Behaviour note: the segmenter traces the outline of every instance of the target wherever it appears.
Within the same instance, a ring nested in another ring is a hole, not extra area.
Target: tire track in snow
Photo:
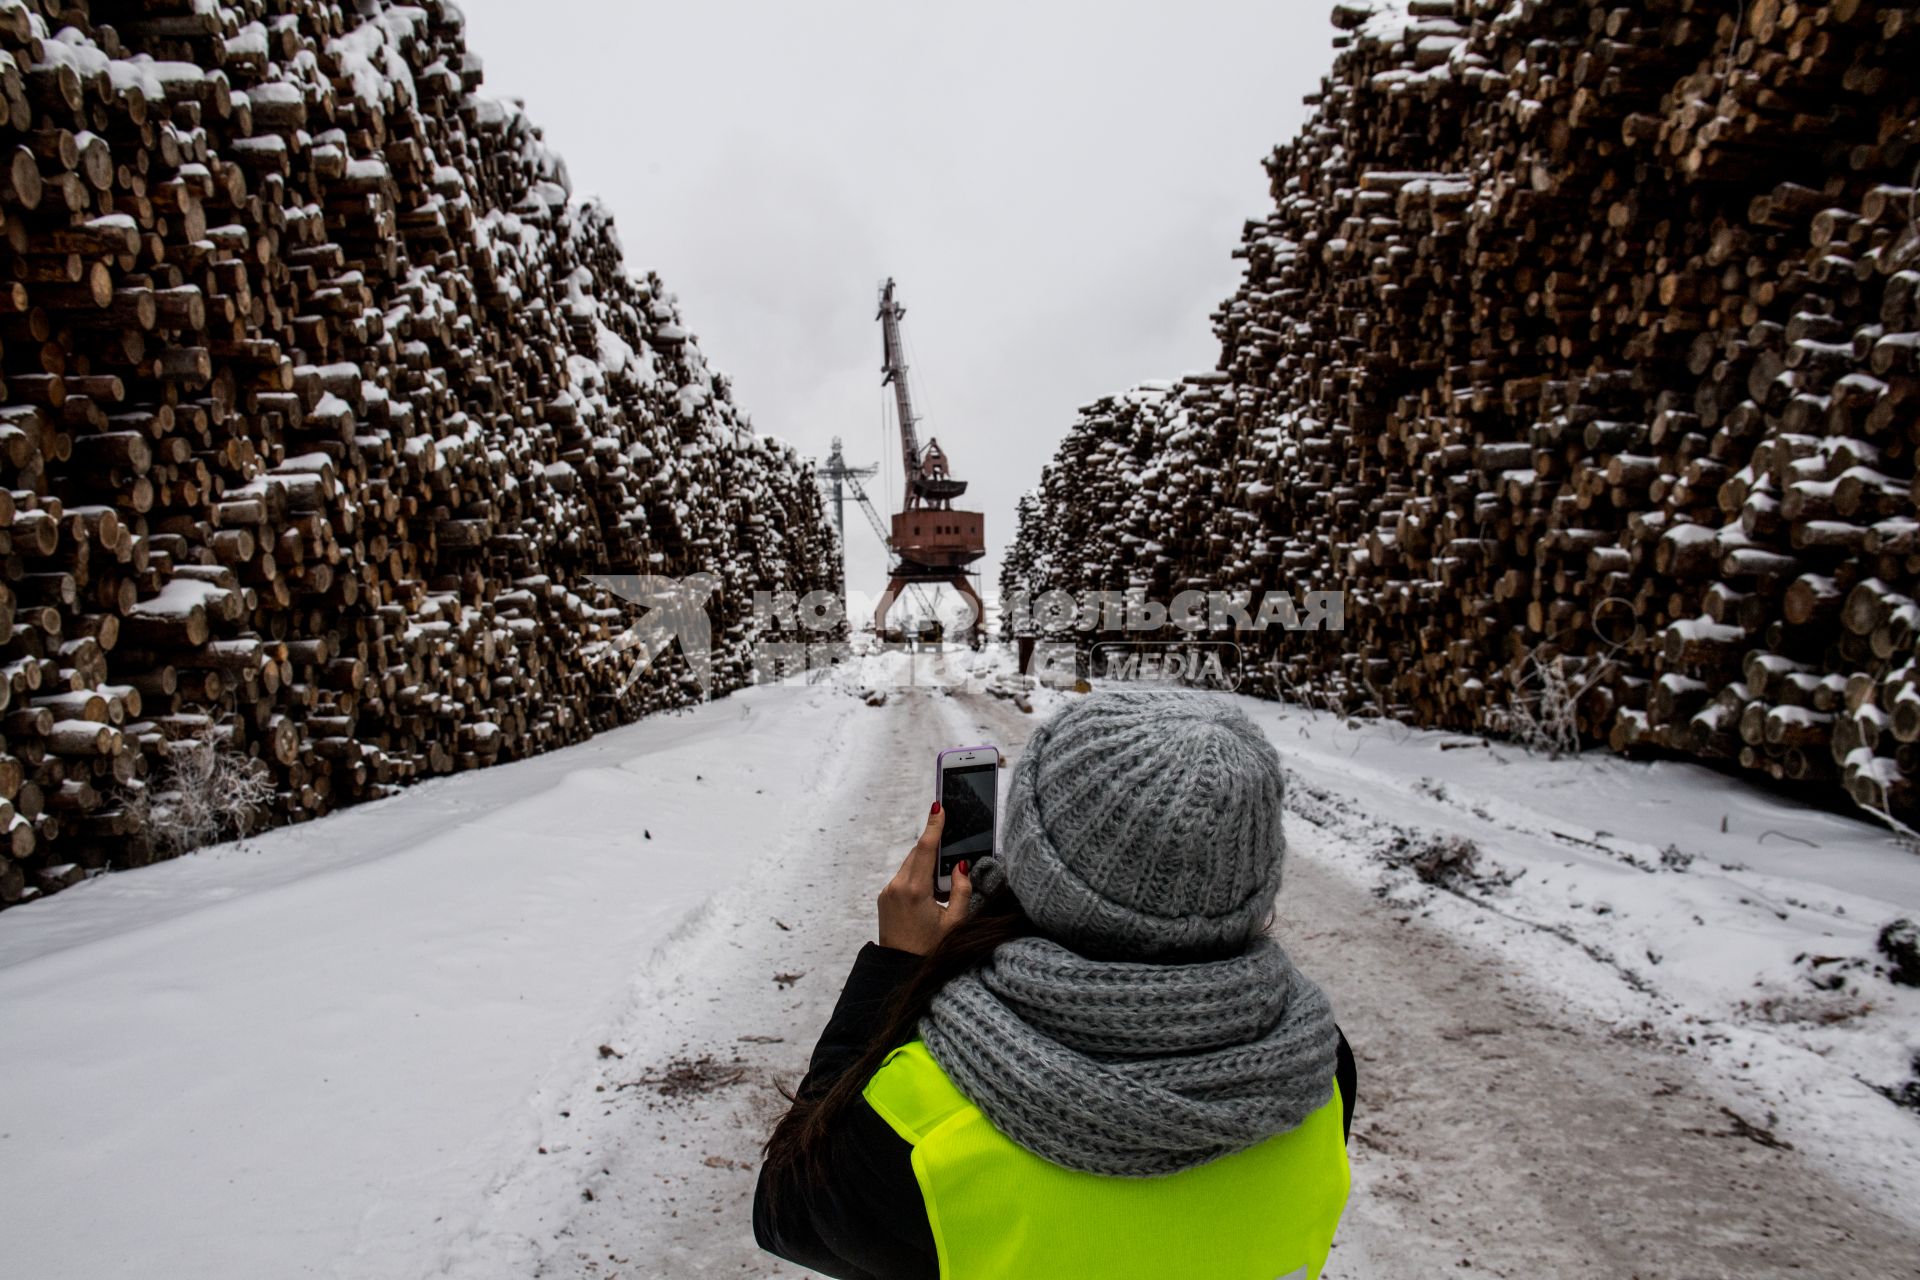
[[[657,973],[646,978],[648,1018],[633,1028],[631,1045],[611,1045],[626,1056],[607,1060],[608,1092],[587,1095],[598,1154],[578,1165],[579,1193],[551,1184],[539,1276],[586,1280],[636,1280],[641,1277],[796,1276],[812,1274],[757,1250],[749,1217],[761,1142],[786,1104],[776,1086],[796,1084],[854,955],[874,934],[873,900],[916,835],[931,797],[933,761],[938,748],[974,742],[1000,704],[984,695],[921,689],[895,690],[885,706],[856,714],[849,740],[835,746],[845,765],[787,848],[770,855],[750,882],[719,900]],[[1026,726],[1012,720],[995,740],[1012,755],[1025,738]]]
[[[1355,1185],[1325,1280],[1413,1280],[1443,1273],[1584,1280],[1799,1276],[1877,1280],[1920,1276],[1920,1232],[1852,1196],[1794,1151],[1753,1140],[1771,1122],[1737,1084],[1650,1026],[1610,1027],[1531,976],[1526,956],[1539,927],[1513,920],[1498,948],[1449,935],[1412,906],[1350,875],[1354,853],[1335,853],[1338,842],[1375,854],[1404,829],[1366,820],[1361,797],[1320,795],[1333,809],[1290,804],[1288,868],[1276,933],[1331,997],[1359,1061],[1359,1099],[1350,1149]],[[1563,938],[1621,979],[1623,1001],[1643,1000],[1611,955]],[[1469,891],[1463,901],[1490,911]]]

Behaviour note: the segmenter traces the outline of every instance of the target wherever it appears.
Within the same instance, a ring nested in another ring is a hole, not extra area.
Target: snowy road
[[[875,896],[921,828],[932,793],[931,761],[941,747],[991,740],[1016,753],[1032,721],[992,697],[897,690],[885,708],[866,710],[854,727],[859,747],[844,754],[838,785],[815,796],[785,848],[771,851],[755,876],[728,896],[720,914],[651,978],[652,1011],[636,1018],[616,1046],[626,1055],[605,1070],[607,1092],[584,1098],[572,1136],[556,1128],[560,1142],[594,1148],[605,1158],[537,1169],[542,1186],[524,1199],[525,1206],[574,1205],[570,1220],[545,1219],[530,1225],[560,1232],[542,1276],[556,1277],[743,1276],[808,1274],[757,1251],[748,1219],[760,1143],[784,1104],[773,1082],[796,1082],[856,951],[873,936]],[[620,1083],[638,1078],[670,1083],[622,1089]]]
[[[872,899],[922,821],[937,747],[989,739],[1017,755],[1035,719],[984,693],[897,690],[882,708],[824,686],[763,690],[622,730],[570,751],[438,784],[321,823],[87,885],[0,918],[0,1194],[10,1206],[10,1257],[45,1280],[103,1275],[642,1278],[797,1275],[754,1249],[747,1218],[758,1146],[872,924]],[[1433,735],[1350,731],[1306,714],[1249,702],[1295,771],[1278,934],[1329,991],[1360,1061],[1353,1190],[1329,1280],[1489,1274],[1516,1278],[1920,1277],[1920,1231],[1900,1219],[1920,1197],[1920,1122],[1861,1083],[1915,1044],[1914,996],[1853,968],[1859,994],[1807,991],[1795,950],[1856,954],[1894,904],[1919,901],[1920,860],[1849,820],[1793,809],[1703,775],[1614,762],[1508,762]],[[1380,856],[1421,833],[1471,838],[1484,856],[1477,876],[1436,888]]]
[[[1491,945],[1453,938],[1348,869],[1369,864],[1370,849],[1293,815],[1292,864],[1281,902],[1279,934],[1328,988],[1360,1058],[1361,1098],[1352,1146],[1356,1183],[1328,1280],[1378,1280],[1480,1273],[1519,1279],[1805,1275],[1879,1280],[1920,1274],[1920,1229],[1899,1222],[1888,1200],[1846,1190],[1795,1152],[1754,1140],[1721,1108],[1759,1120],[1766,1102],[1671,1039],[1602,1023],[1527,976],[1539,949],[1571,951],[1565,941],[1519,926]],[[872,936],[871,900],[916,828],[928,788],[922,765],[939,746],[974,740],[976,727],[1016,757],[1034,720],[987,696],[911,692],[872,714],[870,742],[802,839],[730,903],[727,926],[677,962],[662,989],[670,1018],[648,1023],[612,1077],[671,1079],[673,1065],[707,1057],[742,1067],[740,1082],[663,1097],[659,1088],[623,1090],[582,1131],[612,1144],[542,1274],[553,1277],[790,1276],[796,1271],[756,1252],[746,1230],[757,1144],[781,1104],[768,1081],[796,1079],[854,950]],[[1916,1126],[1877,1098],[1888,1125]],[[776,975],[803,973],[789,988]]]

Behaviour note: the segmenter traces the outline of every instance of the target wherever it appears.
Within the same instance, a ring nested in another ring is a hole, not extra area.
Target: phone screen
[[[950,877],[953,865],[962,860],[975,861],[992,851],[997,793],[998,768],[992,763],[943,768],[941,802],[945,817],[937,870],[938,877]]]

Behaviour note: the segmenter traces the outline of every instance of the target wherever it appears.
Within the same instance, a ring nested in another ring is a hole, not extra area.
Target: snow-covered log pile
[[[1728,761],[1912,818],[1920,775],[1920,542],[1914,450],[1920,439],[1920,83],[1920,6],[1867,3],[1464,0],[1335,9],[1343,47],[1307,126],[1268,160],[1275,210],[1245,228],[1243,286],[1216,314],[1220,372],[1088,407],[1028,510],[1004,587],[1347,591],[1345,633],[1246,636],[1257,690],[1435,726],[1527,732],[1570,717],[1586,740]]]
[[[0,377],[1,660],[0,905],[59,888],[100,867],[135,865],[163,854],[214,754],[268,785],[267,820],[296,821],[428,775],[538,752],[700,694],[677,650],[623,691],[637,653],[620,639],[634,612],[586,579],[592,573],[715,574],[714,689],[747,680],[752,589],[835,587],[840,566],[808,467],[788,447],[752,433],[656,279],[629,276],[607,214],[570,196],[563,166],[516,106],[475,94],[481,75],[453,5],[307,0],[0,0]]]

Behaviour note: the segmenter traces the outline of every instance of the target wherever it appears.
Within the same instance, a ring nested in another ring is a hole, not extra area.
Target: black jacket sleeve
[[[862,1099],[856,1099],[825,1142],[823,1184],[810,1186],[789,1175],[775,1179],[763,1165],[756,1190],[752,1216],[756,1241],[762,1249],[838,1280],[938,1280],[938,1262],[924,1201],[911,1165],[911,1147]],[[809,1097],[825,1091],[858,1059],[874,1033],[888,997],[911,976],[920,958],[869,942],[858,955],[796,1094]],[[1335,1075],[1343,1099],[1343,1132],[1349,1133],[1357,1094],[1357,1069],[1351,1049],[1342,1032],[1338,1040]]]
[[[1335,1074],[1343,1105],[1343,1136],[1350,1139],[1351,1126],[1357,1094],[1357,1069],[1353,1053],[1343,1032],[1336,1028],[1338,1039]]]
[[[793,1175],[776,1178],[762,1167],[752,1210],[755,1238],[760,1248],[838,1280],[937,1280],[938,1262],[924,1203],[911,1163],[911,1147],[862,1099],[856,1098],[825,1143],[823,1184],[809,1186]],[[920,961],[918,956],[868,943],[858,955],[796,1094],[809,1097],[825,1091],[858,1059],[874,1034],[888,998],[909,978]]]

